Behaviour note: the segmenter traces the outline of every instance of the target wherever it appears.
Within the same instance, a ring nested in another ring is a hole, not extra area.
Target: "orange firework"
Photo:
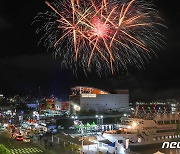
[[[140,68],[145,65],[143,61],[151,58],[151,53],[154,53],[154,48],[160,48],[163,41],[163,36],[158,32],[158,27],[163,26],[162,21],[158,16],[157,11],[153,9],[152,4],[146,2],[142,0],[128,0],[123,2],[115,0],[58,0],[50,4],[47,0],[46,3],[50,8],[52,10],[45,13],[39,13],[35,19],[35,21],[43,21],[43,25],[36,32],[42,31],[46,32],[41,39],[48,48],[54,48],[54,53],[56,57],[58,53],[62,58],[62,63],[66,66],[74,69],[79,66],[82,67],[85,72],[94,69],[99,73],[101,72],[112,73],[112,74],[117,73],[121,70],[127,70],[128,65],[130,64]]]

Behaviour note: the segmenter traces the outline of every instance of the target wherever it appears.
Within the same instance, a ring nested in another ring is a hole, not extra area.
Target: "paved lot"
[[[35,147],[31,148],[22,148],[10,149],[10,153],[13,154],[30,154],[39,153],[43,153],[43,151],[42,150]]]
[[[0,130],[0,144],[3,144],[10,150],[11,154],[38,154],[42,153],[47,154],[46,152],[34,144],[32,143],[25,143],[21,141],[18,141],[10,139],[10,135],[5,131],[4,130]]]
[[[26,143],[21,141],[17,141],[13,139],[10,138],[10,134],[8,134],[8,132],[1,129],[0,130],[0,144],[4,144],[10,151],[11,154],[43,154],[74,154],[74,152],[67,151],[59,145],[55,144],[50,148],[51,147],[47,147],[45,150],[45,145],[43,140],[43,138],[41,142],[31,143]],[[50,140],[51,140],[51,137],[47,138]]]

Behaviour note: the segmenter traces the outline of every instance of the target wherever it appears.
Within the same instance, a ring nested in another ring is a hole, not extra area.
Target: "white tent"
[[[165,154],[159,151],[158,151],[153,154]]]

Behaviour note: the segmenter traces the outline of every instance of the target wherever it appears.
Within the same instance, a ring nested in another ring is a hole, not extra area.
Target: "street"
[[[22,141],[18,141],[10,139],[10,135],[7,133],[8,132],[0,129],[0,144],[4,144],[6,147],[7,148],[9,149],[11,154],[29,154],[27,153],[32,154],[45,153],[45,154],[47,153],[32,143],[26,143]]]

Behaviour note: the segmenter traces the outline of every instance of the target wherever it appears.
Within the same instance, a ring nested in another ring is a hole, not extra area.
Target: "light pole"
[[[125,145],[126,149],[127,150],[129,146],[129,139],[127,137],[127,133],[128,129],[137,129],[138,123],[135,121],[133,121],[130,127],[129,125],[126,129],[125,141]]]
[[[71,116],[71,117],[74,121],[79,118],[77,117],[79,116]]]
[[[98,116],[99,115],[96,115],[97,121],[97,125],[99,125]]]
[[[100,116],[101,121],[101,125],[103,125],[103,115]]]
[[[73,104],[73,114],[76,114],[77,111],[78,113],[81,109],[81,107],[75,104],[74,106]]]
[[[82,147],[81,154],[83,154],[84,153],[83,148],[83,138],[84,132],[83,128],[84,126],[82,122],[82,121],[77,120],[73,122],[75,123],[73,124],[80,126],[82,139],[81,145]]]
[[[129,144],[129,139],[127,137],[127,130],[131,127],[129,126],[124,130],[126,131],[125,140],[125,148],[127,151]]]
[[[73,122],[75,125],[75,120],[79,118],[76,116],[71,116],[72,120],[73,118]],[[77,132],[77,129],[76,130]]]
[[[102,125],[103,125],[103,115],[96,115],[98,128]]]

